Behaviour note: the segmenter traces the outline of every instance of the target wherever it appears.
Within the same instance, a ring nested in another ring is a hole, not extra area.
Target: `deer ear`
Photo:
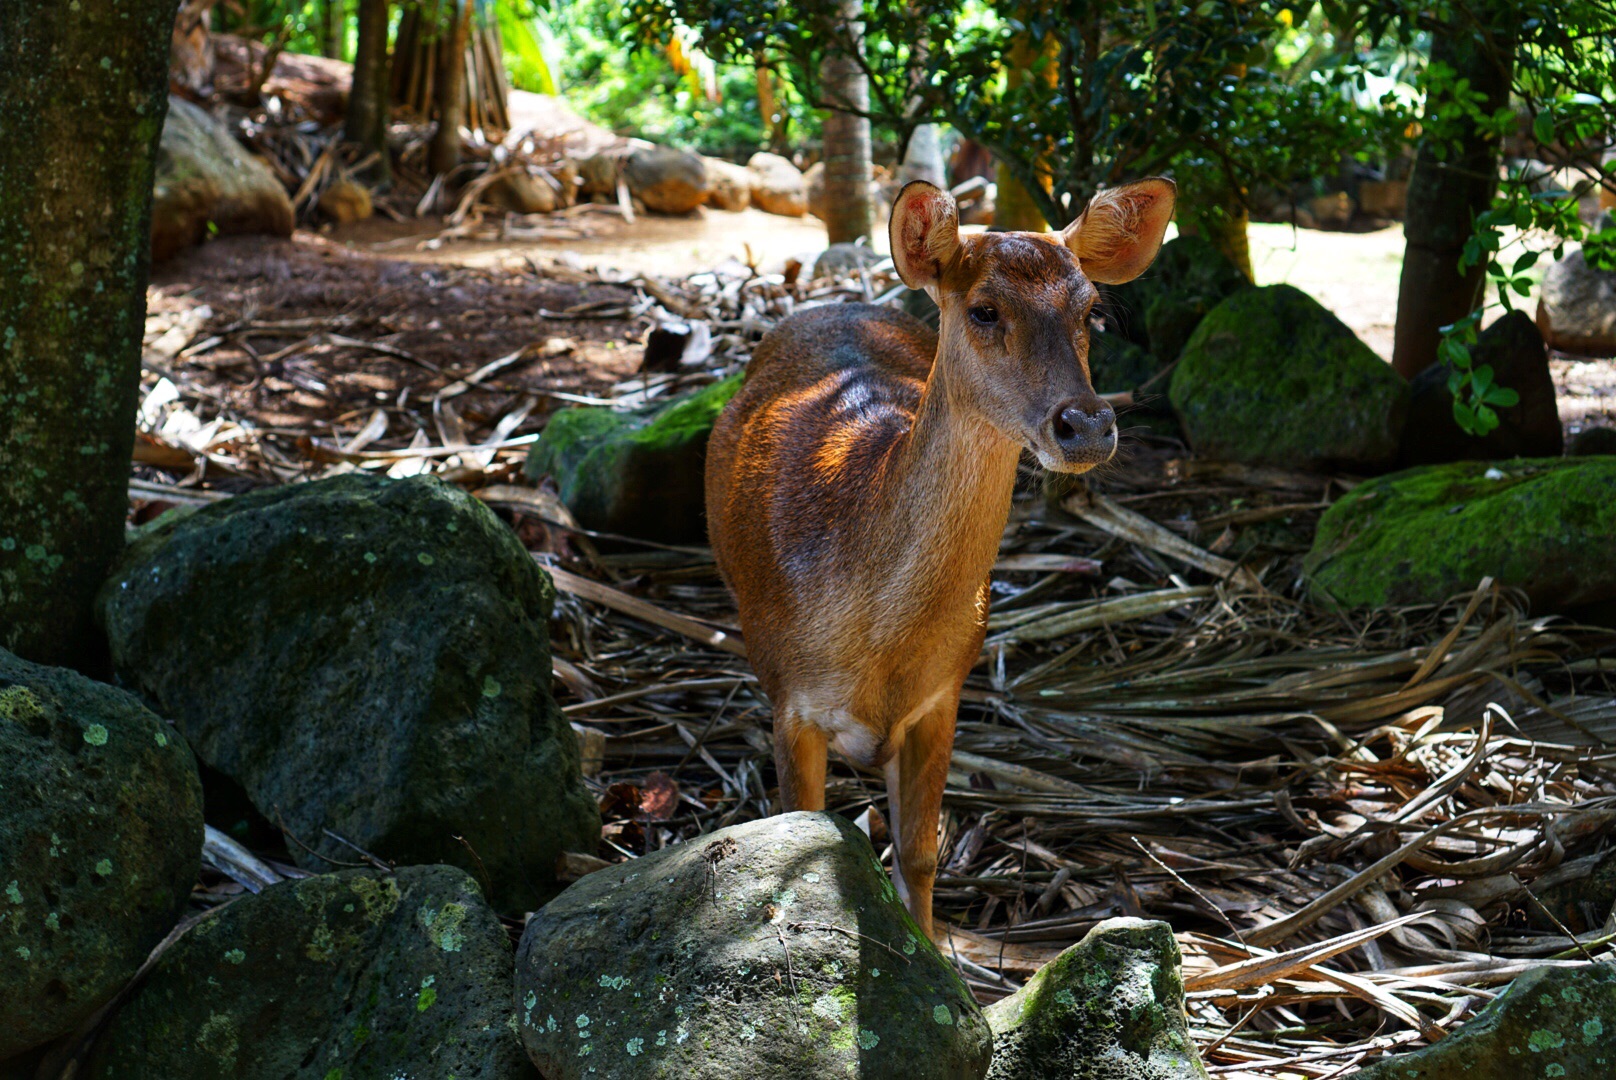
[[[1084,273],[1096,283],[1120,284],[1134,279],[1150,265],[1159,250],[1166,226],[1172,215],[1177,188],[1170,179],[1152,178],[1120,187],[1103,190],[1095,194],[1081,216],[1064,230],[1061,238],[1078,258]]]
[[[919,290],[937,286],[945,269],[960,247],[956,203],[950,194],[924,181],[912,181],[903,187],[894,204],[889,223],[889,240],[893,259],[899,275],[906,286]]]

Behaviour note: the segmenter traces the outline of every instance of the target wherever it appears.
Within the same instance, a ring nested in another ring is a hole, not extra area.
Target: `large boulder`
[[[1539,331],[1525,314],[1515,311],[1493,323],[1471,348],[1472,370],[1490,369],[1496,385],[1517,391],[1520,399],[1516,405],[1497,410],[1500,424],[1485,436],[1477,437],[1462,430],[1453,416],[1453,396],[1447,387],[1451,369],[1444,361],[1434,364],[1411,380],[1411,402],[1398,453],[1399,467],[1464,460],[1497,460],[1518,457],[1560,456],[1564,447],[1554,383],[1544,343]]]
[[[1227,297],[1253,286],[1243,272],[1204,236],[1179,236],[1165,243],[1145,275],[1123,285],[1102,287],[1103,303],[1099,306],[1109,332],[1118,333],[1157,356],[1163,365],[1176,359],[1203,318]]]
[[[808,278],[839,278],[855,277],[861,269],[872,267],[882,262],[884,258],[865,243],[843,242],[830,245],[814,259]]]
[[[1206,1080],[1207,1074],[1187,1029],[1180,949],[1170,927],[1165,922],[1119,917],[1102,923],[1036,973],[1020,991],[989,1006],[984,1012],[995,1037],[990,1080]]]
[[[687,213],[695,209],[705,201],[708,191],[708,171],[704,160],[698,155],[665,147],[651,147],[632,151],[623,162],[623,176],[630,190],[650,211],[673,214]]]
[[[751,203],[766,212],[785,216],[802,217],[807,211],[806,191],[803,175],[790,160],[776,154],[760,152],[750,157],[747,167],[752,176]]]
[[[1584,1080],[1616,1076],[1616,1045],[1611,1034],[1616,1025],[1616,965],[1597,963],[1572,967],[1542,966],[1522,974],[1472,1019],[1438,1043],[1410,1053],[1385,1058],[1351,1075],[1350,1080],[1520,1080],[1555,1077]]]
[[[584,1077],[676,1077],[685,1080],[816,1080],[823,1077],[981,1078],[988,1065],[992,1036],[966,987],[906,912],[864,835],[842,818],[820,813],[793,813],[737,826],[588,875],[532,918],[519,946],[516,979],[519,1030],[523,1043],[547,1080],[580,1080]]]
[[[734,212],[745,210],[751,203],[752,172],[744,167],[719,158],[703,158],[706,174],[707,191],[706,204],[717,209]]]
[[[354,860],[351,844],[400,863],[449,863],[477,873],[501,911],[529,910],[553,892],[555,860],[563,850],[592,852],[598,842],[599,814],[580,778],[577,740],[552,699],[548,627],[554,589],[507,526],[465,492],[431,478],[397,480],[356,474],[248,494],[155,522],[136,540],[99,596],[99,611],[118,674],[174,719],[204,762],[238,784],[262,813],[297,839],[289,846],[303,864],[317,871]]]
[[[83,1075],[101,1080],[147,1077],[168,1080],[257,1080],[409,1077],[466,1080],[538,1080],[515,1035],[510,987],[512,949],[503,927],[467,874],[446,866],[403,867],[394,875],[371,870],[353,870],[277,884],[236,901],[194,927],[166,952],[101,1035]]]
[[[32,665],[0,649],[0,1061],[72,1031],[119,991],[178,919],[199,870],[202,841],[202,801],[195,763],[181,736],[129,694],[67,670]]]
[[[1616,270],[1598,270],[1588,265],[1585,252],[1579,248],[1552,264],[1546,271],[1541,282],[1537,324],[1549,346],[1563,351],[1588,356],[1616,356]]]
[[[1171,381],[1170,398],[1196,453],[1206,458],[1297,469],[1380,470],[1392,465],[1411,395],[1408,383],[1313,298],[1290,285],[1239,290],[1206,315],[1182,351]]]
[[[1349,607],[1377,607],[1438,602],[1475,587],[1484,576],[1525,591],[1538,613],[1616,599],[1616,564],[1610,559],[1610,537],[1616,534],[1616,457],[1521,459],[1493,464],[1469,462],[1421,467],[1367,481],[1339,500],[1322,517],[1305,564],[1316,598]]]
[[[224,125],[203,108],[171,94],[158,152],[152,216],[152,259],[163,260],[200,241],[212,230],[220,234],[260,233],[289,238],[295,225],[295,213],[284,187],[266,165],[247,151]]]
[[[524,472],[533,480],[553,476],[562,499],[579,523],[590,529],[674,544],[702,544],[706,539],[704,477],[706,447],[716,418],[741,385],[740,374],[651,410],[629,413],[602,407],[571,408],[554,414],[528,457]]]

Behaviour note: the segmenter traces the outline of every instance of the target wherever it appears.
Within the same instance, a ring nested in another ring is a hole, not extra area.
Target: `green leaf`
[[[1531,292],[1532,284],[1529,280],[1522,278],[1517,278],[1509,283],[1515,292],[1524,297],[1529,296]]]
[[[1479,435],[1483,433],[1480,427],[1475,411],[1469,406],[1455,398],[1452,404],[1452,413],[1455,421],[1462,430],[1471,435]]]
[[[1505,408],[1513,407],[1518,404],[1520,399],[1518,392],[1511,388],[1494,386],[1482,396],[1484,404]]]
[[[1475,410],[1475,415],[1480,434],[1485,435],[1498,427],[1501,421],[1494,410],[1485,405],[1480,405]]]
[[[1533,125],[1533,133],[1538,142],[1542,144],[1550,144],[1554,138],[1554,119],[1551,111],[1546,109],[1534,116]]]
[[[1479,397],[1484,397],[1487,391],[1493,385],[1494,373],[1490,365],[1482,365],[1473,369],[1471,376],[1473,394]]]
[[[1533,267],[1539,259],[1541,253],[1537,251],[1529,251],[1522,254],[1515,262],[1510,273],[1518,275]]]

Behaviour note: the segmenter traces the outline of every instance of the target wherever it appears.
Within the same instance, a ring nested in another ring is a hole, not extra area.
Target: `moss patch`
[[[1305,293],[1285,284],[1236,292],[1207,315],[1184,348],[1171,382],[1170,399],[1197,454],[1208,458],[1291,468],[1380,470],[1393,462],[1410,399],[1409,385],[1332,314]]]
[[[528,459],[524,472],[532,479],[554,476],[564,503],[584,527],[670,543],[699,543],[705,541],[704,470],[706,444],[719,413],[739,389],[743,377],[738,374],[652,411],[621,412],[607,408],[571,408],[552,417]]]
[[[1317,599],[1350,607],[1438,602],[1475,586],[1486,576],[1527,593],[1537,613],[1616,598],[1616,566],[1609,557],[1609,540],[1616,532],[1616,456],[1560,459],[1525,459],[1496,463],[1468,462],[1415,468],[1361,484],[1324,514],[1305,564]]]

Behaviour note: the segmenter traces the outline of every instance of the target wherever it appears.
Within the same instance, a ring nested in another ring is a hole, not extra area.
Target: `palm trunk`
[[[471,0],[453,0],[448,7],[451,24],[438,46],[438,71],[436,109],[438,121],[430,148],[429,165],[435,173],[447,173],[461,162],[462,151],[459,131],[465,115],[466,58],[473,12]]]
[[[324,0],[322,31],[322,52],[325,57],[341,60],[345,59],[346,31],[346,0]]]
[[[872,161],[870,124],[865,115],[869,109],[868,79],[855,53],[848,51],[830,51],[821,65],[821,78],[828,108],[823,122],[825,176],[826,224],[830,243],[851,242],[871,235],[873,224],[873,206],[871,197]],[[836,31],[846,35],[849,51],[862,48],[861,6],[857,0],[838,0]]]
[[[1478,309],[1483,301],[1484,267],[1477,265],[1461,275],[1456,267],[1476,215],[1488,209],[1497,190],[1500,148],[1498,140],[1471,126],[1462,136],[1460,153],[1438,158],[1428,140],[1421,144],[1409,182],[1405,230],[1406,243],[1396,319],[1393,366],[1410,379],[1435,361],[1442,328]],[[1508,101],[1513,63],[1512,41],[1505,37],[1503,48],[1494,51],[1471,28],[1454,26],[1433,34],[1431,62],[1448,64],[1481,95],[1480,108],[1490,115]],[[1426,104],[1428,116],[1443,107],[1447,100],[1433,95]]]
[[[37,662],[95,667],[101,653],[91,614],[93,599],[123,546],[149,264],[150,214],[157,148],[166,112],[169,50],[176,9],[175,0],[127,0],[119,4],[83,4],[72,10],[55,0],[5,0],[0,10],[0,214],[0,405],[0,645]]]
[[[1048,226],[1038,202],[1006,162],[1000,161],[996,168],[996,193],[992,227],[996,231],[1019,231],[1044,232]],[[1010,54],[1011,65],[1006,77],[1009,87],[1014,90],[1024,85],[1029,74],[1042,56],[1046,59],[1036,76],[1053,92],[1058,83],[1059,65],[1053,60],[1060,46],[1053,37],[1036,49],[1024,33],[1014,41]],[[1041,155],[1035,164],[1042,186],[1047,193],[1052,186],[1046,156]]]
[[[390,161],[387,142],[387,126],[390,108],[388,46],[389,0],[358,0],[358,36],[345,131],[347,139],[379,155],[372,172],[383,179],[390,177]]]

